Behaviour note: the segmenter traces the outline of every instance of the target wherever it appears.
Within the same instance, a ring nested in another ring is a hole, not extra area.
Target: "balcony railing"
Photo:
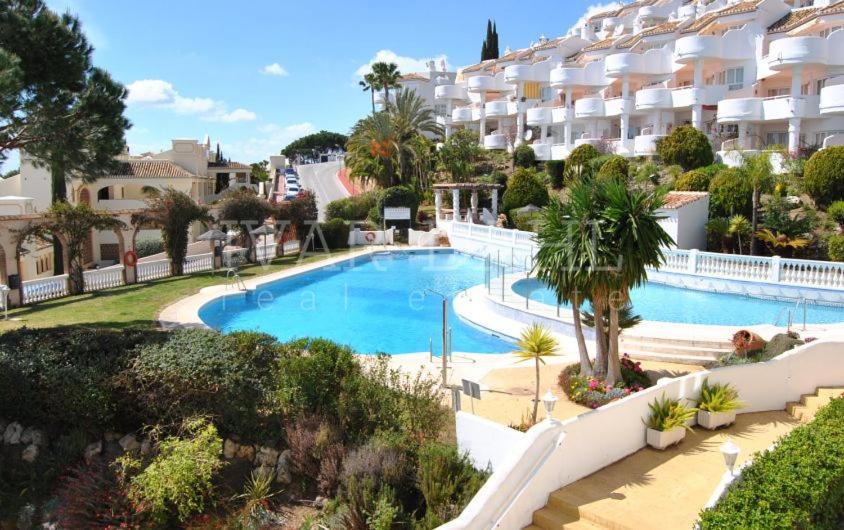
[[[84,282],[84,292],[90,292],[123,285],[125,281],[124,274],[124,265],[116,265],[109,267],[85,271],[83,272]]]
[[[65,296],[69,294],[68,278],[68,274],[61,275],[22,281],[22,303],[27,304]]]

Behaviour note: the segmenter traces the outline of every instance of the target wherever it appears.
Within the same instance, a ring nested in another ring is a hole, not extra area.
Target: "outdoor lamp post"
[[[724,458],[725,463],[728,469],[728,473],[732,476],[734,475],[734,467],[738,456],[740,452],[740,448],[729,438],[727,438],[726,442],[720,446],[720,450]]]
[[[552,414],[558,400],[549,389],[543,397],[542,396],[542,400],[546,413],[546,420],[550,422],[554,420]]]

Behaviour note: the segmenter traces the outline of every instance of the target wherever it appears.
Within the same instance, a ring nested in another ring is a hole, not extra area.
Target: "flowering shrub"
[[[561,373],[558,379],[558,383],[570,399],[575,402],[593,408],[597,408],[615,400],[622,398],[651,386],[651,382],[639,363],[632,361],[626,353],[621,360],[623,381],[611,386],[607,381],[591,376],[580,376],[580,365],[572,365],[565,368]]]

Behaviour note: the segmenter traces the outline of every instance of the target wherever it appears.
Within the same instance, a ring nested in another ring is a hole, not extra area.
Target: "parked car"
[[[285,173],[286,175],[290,175],[297,176],[297,173],[295,169],[291,167],[292,168],[287,168],[285,169]]]
[[[297,177],[293,177],[289,176],[286,179],[286,184],[289,185],[298,185],[299,181]]]

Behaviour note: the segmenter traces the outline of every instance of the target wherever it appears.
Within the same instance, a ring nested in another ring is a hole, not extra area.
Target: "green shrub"
[[[360,195],[344,198],[329,202],[326,207],[326,220],[331,220],[337,218],[349,221],[362,221],[366,220],[370,210],[376,205],[377,199],[377,193],[373,192],[368,192]]]
[[[348,248],[349,246],[348,242],[350,230],[350,226],[343,219],[337,218],[333,218],[326,222],[320,224],[320,228],[322,232],[329,250]]]
[[[717,504],[701,513],[700,526],[702,530],[750,528],[804,529],[832,530],[844,527],[844,443],[844,399],[837,398],[820,411],[811,423],[798,427],[779,441],[773,449],[755,455],[753,462],[742,471],[741,478],[730,486]]]
[[[657,141],[656,150],[663,164],[668,165],[678,164],[686,171],[713,164],[714,157],[711,144],[705,134],[690,125],[683,125],[673,129],[669,135]]]
[[[685,423],[696,415],[696,409],[687,407],[677,400],[663,396],[661,399],[657,399],[649,405],[650,413],[649,419],[646,423],[647,427],[659,431],[669,431],[677,427],[690,428]]]
[[[138,258],[141,258],[164,252],[164,242],[160,239],[146,239],[135,242],[135,251]]]
[[[167,342],[140,347],[135,358],[120,378],[120,385],[134,401],[134,410],[146,424],[175,423],[187,417],[202,415],[210,416],[226,433],[237,433],[242,436],[259,435],[265,424],[263,415],[265,394],[272,386],[272,369],[279,355],[280,347],[273,337],[259,333],[239,332],[223,335],[211,330],[197,329],[187,329],[174,332]]]
[[[734,168],[729,168],[721,171],[713,178],[709,185],[710,201],[710,213],[714,216],[730,216],[738,214],[750,217],[752,210],[752,183],[740,169]]]
[[[592,144],[584,144],[575,148],[570,154],[566,161],[566,165],[569,167],[580,166],[584,165],[591,160],[600,156],[600,152]]]
[[[827,211],[828,215],[840,226],[838,227],[844,227],[844,200],[838,200],[829,205]]]
[[[514,163],[516,167],[527,168],[532,168],[536,163],[536,158],[535,153],[531,147],[527,144],[522,144],[516,148],[513,155],[514,159]]]
[[[728,383],[717,383],[710,385],[708,379],[705,379],[702,385],[700,397],[698,401],[698,406],[699,410],[716,413],[733,411],[741,407],[741,403],[738,399],[739,396],[736,388]]]
[[[696,169],[683,173],[675,182],[675,189],[679,191],[708,191],[712,176],[702,169]]]
[[[417,473],[418,486],[425,499],[426,512],[423,521],[427,528],[438,526],[458,516],[462,510],[484,483],[489,474],[476,471],[468,455],[459,453],[455,446],[431,442],[420,449]]]
[[[548,160],[545,165],[546,171],[550,177],[551,187],[558,190],[562,188],[564,184],[565,166],[565,160]]]
[[[194,513],[203,513],[212,489],[212,479],[224,463],[220,458],[223,444],[214,425],[202,419],[187,421],[183,426],[183,433],[179,436],[167,437],[158,444],[158,453],[147,466],[131,479],[129,491],[130,499],[149,514],[157,523],[164,524],[173,517],[184,524]],[[119,460],[126,473],[130,474],[141,466],[141,462],[131,456],[124,456]]]
[[[52,434],[76,429],[105,430],[138,427],[125,423],[126,417],[121,413],[119,396],[112,384],[112,378],[129,363],[129,352],[138,345],[156,343],[164,339],[166,334],[148,330],[130,329],[116,330],[80,327],[65,327],[45,329],[19,329],[0,334],[0,417],[18,421],[26,425],[36,425]]]
[[[805,166],[803,183],[806,191],[819,207],[824,207],[835,201],[844,199],[844,146],[835,146],[818,151],[809,159]]]
[[[538,228],[538,225],[542,220],[544,216],[541,212],[537,212],[521,214],[517,213],[518,208],[509,213],[509,219],[511,219],[514,227],[518,230],[532,232],[536,232]]]
[[[378,195],[377,206],[379,217],[383,217],[384,207],[407,207],[411,209],[411,220],[416,219],[419,203],[419,198],[415,191],[410,186],[395,186],[384,190]]]
[[[609,159],[605,161],[598,171],[597,176],[598,180],[617,180],[622,182],[626,182],[629,174],[629,165],[628,161],[625,157],[618,155],[612,155]]]
[[[829,259],[833,261],[844,262],[844,235],[838,234],[834,234],[827,239],[827,250]]]
[[[504,194],[502,200],[502,210],[506,212],[531,204],[541,207],[546,205],[549,201],[549,197],[547,189],[543,182],[538,178],[535,171],[531,169],[520,168],[513,173],[508,182],[507,189]]]

